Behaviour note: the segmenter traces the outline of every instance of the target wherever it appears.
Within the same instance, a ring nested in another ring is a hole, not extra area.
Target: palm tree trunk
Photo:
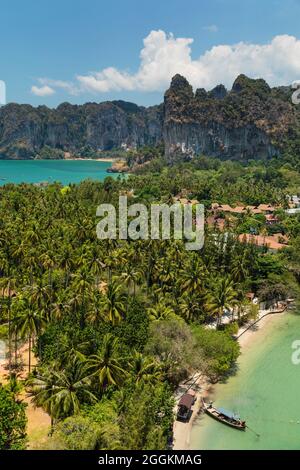
[[[29,346],[28,353],[29,351],[28,362],[28,371],[30,374],[31,370],[31,334],[29,337]]]
[[[15,363],[15,367],[17,367],[17,358],[18,346],[18,342],[17,329],[15,329],[14,345],[14,349]]]
[[[52,415],[52,411],[50,415],[51,419],[50,434],[50,438],[53,434],[54,430],[54,419]]]
[[[67,288],[69,283],[69,270],[66,270],[65,277],[65,288]]]
[[[8,318],[8,330],[9,348],[9,353],[8,351],[9,357],[9,376],[11,380],[12,364],[12,345],[11,318],[11,305],[10,290],[10,286],[9,289],[9,299]]]

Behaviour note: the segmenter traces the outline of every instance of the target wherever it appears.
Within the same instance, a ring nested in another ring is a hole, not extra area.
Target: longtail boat
[[[217,420],[227,425],[240,430],[246,430],[246,422],[242,420],[233,413],[222,409],[218,409],[213,407],[211,403],[206,403],[202,398],[202,405],[205,412],[212,417]]]

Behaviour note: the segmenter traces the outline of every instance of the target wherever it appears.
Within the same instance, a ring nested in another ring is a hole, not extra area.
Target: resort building
[[[281,207],[275,206],[271,204],[260,204],[256,206],[250,205],[245,206],[239,205],[235,207],[231,207],[230,205],[226,204],[213,203],[211,207],[211,211],[213,214],[216,220],[220,214],[231,215],[239,215],[243,214],[254,215],[262,214],[265,218],[266,225],[270,226],[279,223],[279,218],[273,213]]]
[[[272,214],[266,214],[265,219],[266,217],[266,225],[273,225],[278,223],[279,221],[278,217],[276,215]]]
[[[199,204],[199,201],[195,199],[190,199],[186,197],[182,197],[178,195],[173,198],[173,201],[174,203],[179,202],[183,205],[194,205]]]
[[[245,233],[239,235],[239,241],[243,243],[247,243],[251,244],[251,243],[261,247],[267,247],[269,251],[273,251],[272,252],[287,248],[287,244],[288,240],[285,236],[281,234],[277,234],[270,236],[254,235]]]

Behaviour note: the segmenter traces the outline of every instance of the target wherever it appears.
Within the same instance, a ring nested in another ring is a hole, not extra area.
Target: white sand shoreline
[[[69,158],[65,158],[62,160],[69,161],[90,161],[105,162],[110,163],[114,162],[118,160],[118,158],[106,157],[98,158],[94,158],[76,157],[73,157]]]
[[[180,422],[176,420],[174,421],[173,432],[173,450],[189,450],[190,446],[191,432],[196,419],[199,413],[201,404],[201,397],[211,397],[214,391],[214,384],[211,384],[207,379],[202,376],[194,383],[193,388],[196,392],[197,399],[193,407],[192,415],[188,423]],[[254,328],[251,328],[244,332],[238,340],[241,348],[241,354],[245,353],[250,348],[258,330],[260,330],[262,334],[268,334],[268,330],[267,325],[286,314],[286,310],[280,313],[270,313],[264,316],[255,324]],[[186,385],[185,390],[183,386],[179,386],[176,397],[179,398],[189,387],[193,382],[192,378]],[[243,327],[239,330],[238,335],[246,329]],[[193,376],[196,377],[198,373]]]

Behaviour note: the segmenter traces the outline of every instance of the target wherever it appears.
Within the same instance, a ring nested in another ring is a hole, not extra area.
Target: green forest
[[[64,187],[57,182],[44,187],[25,184],[19,185],[7,184],[0,188],[0,334],[8,343],[8,382],[0,387],[0,412],[7,417],[0,423],[0,449],[26,448],[26,406],[20,397],[25,393],[51,417],[48,440],[42,444],[36,441],[35,448],[61,449],[165,449],[171,446],[175,403],[174,392],[178,385],[196,372],[202,374],[214,383],[232,372],[240,351],[234,336],[240,325],[257,315],[246,294],[252,291],[261,301],[298,297],[300,274],[300,216],[286,214],[287,195],[298,194],[300,186],[300,168],[289,159],[283,161],[239,163],[203,157],[169,166],[157,151],[152,151],[150,164],[138,166],[134,174],[116,178],[108,177],[102,182],[88,181]],[[169,202],[184,189],[209,210],[213,202],[232,205],[270,203],[279,205],[277,226],[266,226],[260,216],[246,213],[236,217],[235,222],[222,231],[206,224],[204,247],[198,251],[187,251],[182,240],[99,240],[96,235],[96,207],[102,203],[111,203],[117,206],[119,194],[130,194],[133,203]],[[238,235],[246,231],[253,226],[258,232],[280,233],[289,237],[289,246],[284,250],[270,252],[267,248],[239,242]],[[238,314],[238,319],[226,326],[219,324],[222,313],[231,308]],[[20,351],[26,343],[28,350],[25,360]],[[213,321],[217,322],[217,329],[206,328]],[[25,365],[28,371],[25,378],[20,374]],[[129,154],[129,163],[135,159]]]

